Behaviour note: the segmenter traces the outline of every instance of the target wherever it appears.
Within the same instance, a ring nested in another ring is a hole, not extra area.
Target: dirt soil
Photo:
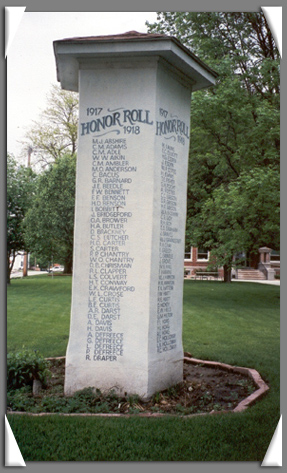
[[[184,362],[184,382],[159,393],[156,393],[150,401],[146,402],[128,397],[119,400],[116,412],[125,413],[167,413],[188,414],[203,413],[215,411],[231,411],[244,399],[257,389],[253,382],[250,378],[239,373],[228,372],[222,369],[206,367],[200,364],[195,365]],[[65,359],[55,359],[51,361],[50,369],[52,376],[46,389],[42,390],[41,396],[54,395],[56,391],[58,396],[63,396],[65,365]]]

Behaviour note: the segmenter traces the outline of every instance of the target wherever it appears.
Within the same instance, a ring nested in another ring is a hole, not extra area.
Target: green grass
[[[195,357],[255,368],[269,385],[270,390],[265,397],[243,413],[192,418],[188,419],[178,418],[117,418],[113,419],[51,416],[36,418],[26,416],[8,415],[9,421],[25,461],[223,461],[262,461],[269,445],[280,416],[280,352],[279,287],[252,283],[234,283],[227,285],[220,282],[185,281],[184,291],[183,336],[184,349]],[[71,288],[71,279],[67,277],[38,277],[14,281],[8,289],[8,351],[17,350],[24,345],[28,348],[36,348],[46,356],[64,355],[68,337]]]
[[[261,372],[263,376],[268,377],[277,365],[276,377],[279,369],[280,347],[279,343],[280,335],[280,320],[279,316],[280,306],[280,290],[279,286],[263,285],[256,283],[234,283],[230,285],[217,282],[186,281],[184,293],[183,326],[183,339],[184,349],[189,352],[195,357],[228,363],[234,365],[252,367]]]
[[[274,422],[260,413],[255,414],[249,413],[242,415],[235,415],[231,414],[206,417],[196,417],[192,419],[176,418],[114,418],[102,418],[49,416],[33,418],[26,416],[7,416],[25,461],[255,461],[262,460],[270,442],[267,436],[262,434],[273,429]]]
[[[7,294],[7,352],[13,352],[18,351],[23,347],[38,350],[46,357],[55,356],[65,356],[69,333],[71,296],[71,277],[65,276],[53,276],[41,275],[20,279],[12,279]]]

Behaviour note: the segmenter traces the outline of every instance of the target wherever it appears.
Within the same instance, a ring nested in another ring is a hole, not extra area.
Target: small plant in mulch
[[[64,394],[65,359],[53,359],[49,364],[50,376],[38,394],[34,397],[31,383],[19,388],[8,390],[7,406],[9,411],[17,411],[38,413],[43,412],[70,413],[90,413],[151,414],[171,414],[184,415],[207,412],[233,410],[239,402],[247,397],[256,389],[252,380],[239,373],[232,373],[216,368],[208,368],[200,365],[184,364],[184,381],[163,391],[155,393],[149,401],[144,402],[136,395],[129,395],[120,398],[112,389],[106,392],[90,387],[84,389],[67,398]]]
[[[38,351],[23,349],[22,351],[15,353],[9,353],[7,356],[7,390],[13,390],[32,385],[34,380],[40,381],[42,385],[46,386],[51,373],[49,369],[50,364]]]

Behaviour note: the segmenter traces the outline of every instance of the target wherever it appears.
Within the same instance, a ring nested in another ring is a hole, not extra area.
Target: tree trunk
[[[15,261],[15,257],[16,257],[15,253],[12,249],[12,261],[10,264],[10,258],[11,256],[8,250],[7,253],[7,284],[9,285],[11,281],[11,272]]]
[[[68,257],[65,262],[64,265],[64,273],[67,274],[72,274],[72,265],[73,261],[71,257]]]
[[[9,259],[8,257],[7,272],[7,283],[9,286],[10,282],[10,271],[11,273],[10,268]]]
[[[231,267],[227,264],[223,266],[224,272],[224,283],[230,283],[231,281]]]

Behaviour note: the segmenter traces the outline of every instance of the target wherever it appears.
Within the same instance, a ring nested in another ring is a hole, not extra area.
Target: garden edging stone
[[[219,411],[213,410],[209,412],[190,414],[185,415],[164,413],[154,412],[156,413],[137,413],[135,414],[131,413],[127,414],[123,413],[53,413],[46,412],[36,413],[17,411],[7,411],[8,414],[36,416],[45,416],[49,415],[91,417],[127,417],[125,418],[134,417],[145,417],[149,418],[154,417],[178,417],[189,418],[197,416],[214,415],[228,413],[237,413],[245,411],[250,406],[266,394],[269,389],[268,385],[263,380],[258,372],[252,368],[234,366],[224,363],[194,358],[187,352],[185,352],[183,361],[190,364],[222,369],[229,372],[237,372],[251,378],[258,389],[246,398],[241,401],[233,410],[221,410]],[[49,360],[62,359],[66,357],[51,357],[45,359]]]

